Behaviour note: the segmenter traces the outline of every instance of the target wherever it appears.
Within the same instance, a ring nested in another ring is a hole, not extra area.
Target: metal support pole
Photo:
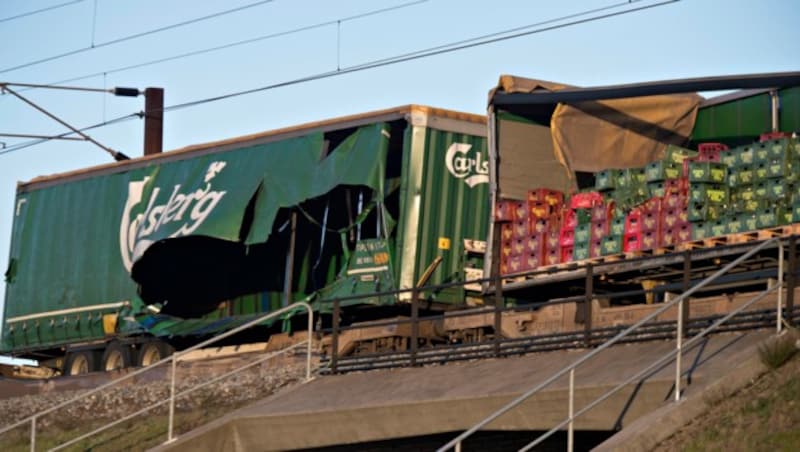
[[[411,307],[411,333],[410,356],[410,365],[415,367],[418,348],[419,336],[419,301],[418,303],[419,293],[416,287],[412,290]]]
[[[313,335],[313,312],[308,312],[307,339],[307,348],[306,355],[307,353],[306,362],[306,380],[311,380],[311,363]]]
[[[784,261],[784,246],[782,241],[778,241],[778,259],[779,263],[778,268],[778,282],[777,280],[778,288],[777,294],[776,321],[776,333],[779,334],[782,332],[783,306]]]
[[[574,368],[570,370],[569,379],[569,414],[568,435],[567,452],[573,452],[574,446],[574,384],[575,370]]]
[[[494,355],[499,357],[500,351],[500,342],[502,338],[501,329],[502,329],[501,320],[501,311],[503,303],[502,286],[502,278],[500,272],[501,244],[501,229],[498,224],[495,224],[493,236],[492,271],[494,278],[494,286],[495,290],[494,295]]]
[[[164,105],[164,90],[161,88],[151,88],[144,89],[145,100],[144,121],[144,155],[161,154],[163,145],[163,127]]]
[[[337,373],[338,359],[339,326],[340,318],[340,301],[336,298],[333,302],[332,334],[332,338],[331,345],[332,349],[331,354],[331,369],[332,373]]]
[[[788,264],[786,301],[786,320],[790,325],[794,325],[793,319],[794,313],[794,291],[796,283],[797,262],[796,243],[796,236],[793,235],[789,237],[788,242],[789,247],[788,254],[789,263]]]
[[[35,452],[36,448],[36,416],[31,417],[31,423],[30,444],[30,450],[31,452]]]
[[[684,334],[683,328],[684,324],[683,319],[684,301],[678,302],[678,308],[676,336],[676,360],[675,383],[675,391],[674,396],[675,402],[680,401],[681,393],[681,389],[680,385],[681,381],[681,372],[682,350],[682,341]]]
[[[691,283],[691,250],[686,250],[684,254],[683,271],[683,291],[684,293],[690,289]],[[684,324],[688,325],[691,314],[690,309],[689,299],[687,298],[680,303],[682,312],[681,316]],[[688,334],[688,331],[681,329],[684,335]]]
[[[286,257],[285,266],[284,294],[283,307],[285,307],[292,304],[292,296],[293,274],[294,266],[297,217],[297,212],[292,210],[291,217],[291,226],[289,246]]]
[[[463,444],[459,441],[460,442],[456,443],[455,448],[454,447],[455,452],[462,452],[461,444]]]
[[[591,263],[586,266],[585,293],[585,298],[583,303],[584,323],[584,339],[586,348],[592,348],[592,343],[591,333],[592,325],[592,318],[593,314],[592,310],[593,288],[593,267]]]
[[[174,354],[171,361],[171,376],[170,395],[169,416],[168,435],[167,442],[171,442],[174,438],[173,434],[174,424],[175,398],[176,372],[177,360]]]
[[[779,116],[780,102],[777,90],[772,90],[769,92],[770,98],[771,109],[770,107],[771,114],[771,131],[775,132],[779,131]]]

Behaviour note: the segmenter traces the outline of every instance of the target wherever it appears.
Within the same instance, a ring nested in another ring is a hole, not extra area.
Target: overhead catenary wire
[[[488,38],[477,37],[452,43],[428,48],[387,58],[375,60],[357,65],[307,76],[291,80],[182,103],[164,107],[163,112],[169,112],[265,91],[367,70],[420,59],[449,53],[559,29],[625,15],[675,3],[682,0],[663,0],[663,1],[607,13],[516,33],[506,30],[490,34]],[[598,10],[604,10],[634,3],[635,2],[625,2],[562,17],[542,22],[546,24],[562,21],[566,18],[573,18],[582,16]],[[1,151],[0,155],[12,152],[48,141],[46,138],[11,146]],[[112,123],[130,120],[150,112],[136,113],[111,120]],[[92,128],[102,127],[109,124],[100,123],[90,127]],[[69,136],[69,132],[58,136]],[[510,30],[520,30],[519,26]]]
[[[45,12],[50,11],[68,6],[86,1],[87,0],[74,0],[70,1],[35,10],[22,13],[16,15],[3,18],[0,18],[0,23],[8,22],[30,16]]]
[[[200,55],[214,52],[271,39],[277,38],[325,27],[385,13],[427,2],[431,0],[417,0],[373,10],[333,20],[326,21],[278,32],[271,33],[243,40],[236,41],[161,58],[102,71],[49,83],[47,85],[58,85],[126,71]]]
[[[76,49],[58,54],[31,61],[11,67],[0,70],[0,74],[37,65],[93,50],[99,48],[105,47],[174,29],[223,16],[259,6],[276,1],[277,0],[261,0],[256,2],[225,10],[180,22],[129,35],[111,40]]]

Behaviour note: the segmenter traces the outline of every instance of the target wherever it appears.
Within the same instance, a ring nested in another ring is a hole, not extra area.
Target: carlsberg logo
[[[445,163],[448,170],[454,177],[461,179],[470,187],[489,182],[489,162],[485,158],[481,152],[475,152],[473,158],[468,155],[473,145],[464,143],[453,143],[447,150],[445,158]]]
[[[130,272],[133,264],[155,240],[149,239],[158,231],[163,229],[174,230],[168,237],[173,238],[191,234],[204,222],[227,192],[212,190],[212,179],[225,168],[226,162],[214,162],[209,165],[204,179],[205,187],[190,191],[183,192],[181,184],[174,185],[164,203],[159,204],[159,196],[162,191],[161,187],[155,187],[146,203],[145,211],[132,217],[132,211],[141,209],[145,185],[150,179],[149,175],[142,180],[129,182],[128,195],[120,225],[120,249],[124,267]]]

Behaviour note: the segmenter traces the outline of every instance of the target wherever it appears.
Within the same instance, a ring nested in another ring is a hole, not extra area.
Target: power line
[[[388,58],[376,60],[337,70],[320,73],[292,80],[183,103],[165,107],[163,111],[168,112],[274,89],[382,67],[400,63],[458,51],[540,33],[620,16],[679,2],[681,0],[666,0],[660,2],[562,23],[546,27],[510,34],[508,32],[531,27],[519,27],[478,37],[429,48]],[[573,18],[602,10],[618,7],[624,3],[617,4],[573,14],[542,22],[542,24],[558,22],[567,18]],[[82,131],[128,120],[142,116],[150,111],[131,114],[117,118],[106,123],[97,124],[81,130]],[[0,155],[12,152],[48,141],[48,139],[41,139],[12,146],[0,151]],[[70,135],[69,131],[56,137],[61,137]],[[634,2],[625,2],[626,5]]]
[[[236,41],[216,46],[157,59],[104,71],[94,73],[50,83],[48,85],[56,85],[78,81],[100,76],[121,72],[199,55],[227,49],[243,45],[276,38],[311,30],[333,25],[343,22],[351,21],[392,11],[412,6],[430,1],[431,0],[418,0],[414,1],[374,10],[334,20],[327,21],[283,31],[264,35],[244,40]]]
[[[112,45],[150,35],[211,19],[248,9],[268,3],[274,2],[276,0],[263,0],[253,3],[188,20],[138,33],[107,41],[43,58],[0,70],[0,74],[56,60],[89,51],[95,49]],[[79,2],[84,0],[75,0]]]
[[[660,2],[601,15],[508,35],[479,40],[475,38],[450,44],[434,47],[381,60],[374,60],[366,63],[337,70],[325,72],[293,80],[240,91],[170,106],[164,108],[164,111],[172,111],[250,94],[293,85],[376,68],[453,52],[554,30],[624,15],[678,2],[681,0],[666,0]],[[505,31],[491,34],[494,36],[506,34]],[[558,21],[557,18],[546,22]],[[576,17],[574,13],[571,17]]]
[[[36,10],[23,13],[13,16],[2,18],[0,18],[0,23],[6,22],[26,17],[45,12],[65,7],[71,5],[83,2],[84,0],[73,0],[71,1]]]

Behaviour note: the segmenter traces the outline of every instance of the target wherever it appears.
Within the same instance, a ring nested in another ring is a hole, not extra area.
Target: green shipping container
[[[136,159],[72,174],[50,177],[19,185],[15,206],[0,352],[19,354],[145,332],[161,337],[203,337],[229,329],[283,305],[291,231],[296,235],[290,292],[293,301],[309,297],[317,310],[330,311],[327,297],[412,287],[434,260],[442,258],[428,284],[463,279],[464,239],[486,240],[490,215],[488,163],[485,118],[424,107],[409,106],[194,147],[145,159]],[[463,295],[454,290],[425,295],[442,303],[463,303]],[[405,302],[404,297],[372,297],[347,303],[381,305]],[[162,311],[152,316],[146,306]],[[104,322],[104,316],[115,318],[117,323]]]

